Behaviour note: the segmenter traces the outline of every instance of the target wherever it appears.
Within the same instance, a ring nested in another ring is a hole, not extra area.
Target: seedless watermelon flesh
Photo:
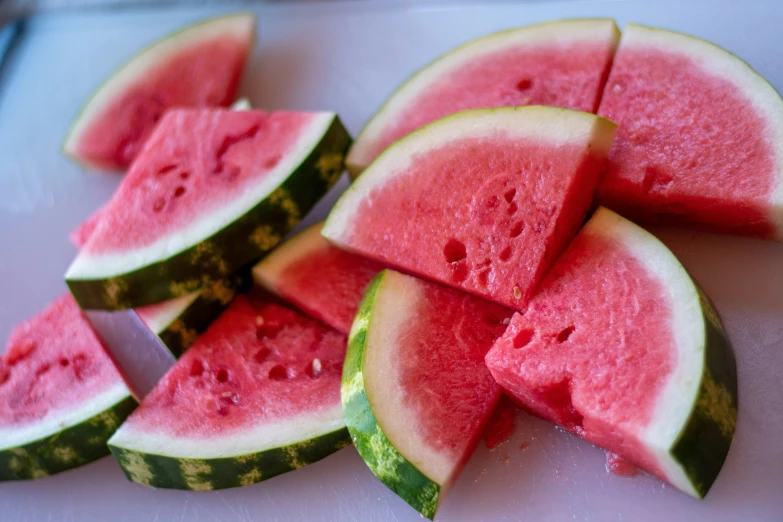
[[[349,332],[364,291],[373,277],[383,270],[384,266],[364,257],[341,250],[328,243],[321,235],[322,223],[317,223],[288,240],[259,262],[253,269],[253,276],[256,283],[294,305],[299,309],[347,335]]]
[[[141,150],[144,143],[165,111],[172,107],[196,107],[227,106],[233,102],[255,34],[254,17],[245,13],[207,20],[174,33],[154,44],[136,56],[110,77],[92,96],[74,123],[63,146],[64,152],[88,167],[100,170],[126,170]]]
[[[623,35],[598,113],[618,123],[618,133],[609,156],[609,170],[597,189],[600,203],[640,222],[685,225],[704,230],[776,239],[783,237],[783,101],[773,87],[739,58],[705,41],[665,30],[629,25]]]
[[[497,337],[501,335],[512,312],[505,308],[460,292],[386,269],[374,279],[365,293],[351,331],[342,379],[342,402],[347,426],[357,450],[374,474],[386,485],[424,516],[431,519],[478,442],[488,419],[501,395],[482,360]]]
[[[108,454],[106,441],[136,405],[116,368],[71,296],[64,294],[35,316],[18,325],[9,336],[5,352],[0,360],[0,481],[40,478],[83,465]]]
[[[268,252],[289,232],[333,184],[341,172],[343,156],[351,140],[334,113],[235,111],[220,109],[175,109],[168,111],[146,143],[144,149],[101,214],[98,225],[67,271],[65,280],[83,309],[124,309],[152,304],[191,293],[226,277]]]
[[[263,301],[251,301],[241,294],[171,369],[109,441],[110,449],[131,481],[160,488],[208,490],[248,485],[306,465],[330,454],[349,443],[340,404],[340,378],[346,343],[343,335],[283,307]]]
[[[515,314],[507,331],[485,358],[495,380],[515,400],[533,412],[610,451],[696,497],[703,497],[717,477],[731,444],[737,416],[737,380],[734,356],[712,305],[670,251],[652,235],[609,210],[600,208],[550,271],[524,314]]]
[[[423,276],[514,308],[523,307],[541,276],[577,231],[587,211],[614,132],[615,124],[591,114],[547,107],[476,109],[443,118],[397,142],[378,158],[342,196],[330,214],[321,233],[338,246],[416,275]]]
[[[572,20],[541,24],[499,32],[469,42],[445,54],[410,77],[386,102],[360,133],[347,158],[347,165],[352,175],[357,176],[390,144],[422,126],[442,117],[467,109],[529,105],[546,105],[590,112],[596,112],[620,34],[614,22],[607,19]]]

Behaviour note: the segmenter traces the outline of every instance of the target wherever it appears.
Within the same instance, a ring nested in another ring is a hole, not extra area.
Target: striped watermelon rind
[[[354,445],[365,462],[376,477],[421,514],[429,519],[433,519],[440,499],[441,486],[427,477],[401,454],[397,450],[388,439],[379,425],[366,396],[363,368],[363,361],[366,345],[367,334],[377,293],[387,272],[385,271],[377,275],[368,286],[359,308],[349,337],[341,385],[341,399],[346,425]]]

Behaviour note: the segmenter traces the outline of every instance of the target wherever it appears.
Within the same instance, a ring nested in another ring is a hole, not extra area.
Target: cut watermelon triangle
[[[591,112],[596,111],[620,34],[614,21],[607,19],[587,19],[544,23],[495,33],[469,42],[445,54],[410,77],[385,103],[366,125],[349,152],[347,166],[353,177],[357,176],[389,145],[418,128],[444,116],[466,109],[529,105],[545,105]]]
[[[523,308],[538,281],[580,227],[588,208],[614,132],[615,124],[591,114],[547,107],[526,107],[466,111],[443,118],[407,136],[385,151],[342,196],[328,216],[322,234],[337,246],[413,274],[426,277],[514,308]]]
[[[69,294],[64,294],[35,316],[17,326],[9,336],[5,352],[0,360],[0,481],[40,478],[89,463],[108,454],[107,440],[137,404],[117,370],[76,303]]]
[[[506,332],[485,358],[494,378],[512,398],[531,411],[616,454],[694,496],[703,498],[719,473],[731,445],[737,416],[737,378],[734,356],[713,306],[673,255],[657,238],[605,208],[598,210],[548,274],[524,314],[515,314]]]
[[[345,336],[286,308],[240,295],[171,369],[109,441],[110,449],[130,480],[145,485],[163,488],[209,490],[248,485],[306,465],[325,457],[350,443],[340,404],[340,378],[346,344]]]
[[[384,266],[364,257],[338,249],[326,241],[321,234],[322,223],[318,223],[301,232],[278,247],[253,268],[253,277],[256,283],[294,305],[299,309],[347,335],[349,332],[364,291],[373,277],[383,270]]]
[[[427,518],[432,519],[480,438],[484,427],[500,397],[500,391],[482,361],[495,340],[505,329],[511,310],[442,286],[386,269],[368,287],[351,331],[342,379],[342,401],[346,424],[356,448],[373,473],[386,485]]]
[[[153,304],[190,293],[223,279],[272,249],[287,232],[291,230],[336,181],[342,171],[343,157],[351,139],[334,113],[261,112],[256,110],[234,111],[219,109],[172,109],[165,114],[104,211],[96,228],[69,268],[65,278],[75,298],[84,309],[123,309]]]
[[[739,58],[708,42],[682,34],[630,24],[624,32],[598,113],[618,123],[617,137],[609,156],[609,168],[598,189],[599,202],[638,222],[682,225],[712,231],[775,239],[783,239],[783,101],[773,87]]]
[[[112,75],[91,97],[75,121],[63,145],[63,152],[91,169],[123,171],[127,169],[166,110],[172,107],[194,107],[227,106],[233,102],[255,34],[255,17],[247,12],[208,20],[171,34],[144,50]]]

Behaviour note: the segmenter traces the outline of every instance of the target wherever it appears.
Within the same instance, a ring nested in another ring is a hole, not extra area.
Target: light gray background
[[[492,451],[479,448],[437,518],[446,521],[516,520],[783,521],[783,378],[783,245],[742,239],[663,230],[658,232],[715,300],[735,347],[739,367],[740,414],[735,441],[721,475],[705,501],[696,501],[650,477],[620,478],[605,472],[603,452],[543,422],[520,414],[514,438]],[[440,53],[471,38],[500,29],[565,17],[604,16],[686,31],[720,44],[745,59],[783,91],[783,59],[780,41],[783,3],[773,0],[758,3],[705,1],[496,3],[486,5],[440,2],[329,2],[257,5],[260,38],[243,89],[255,105],[266,109],[337,110],[353,134],[404,77]],[[85,173],[59,155],[59,145],[80,105],[105,76],[144,45],[186,23],[211,14],[215,9],[170,10],[42,16],[32,21],[0,90],[0,330],[3,339],[15,323],[31,315],[65,289],[61,277],[74,252],[67,239],[68,232],[110,195],[120,177]],[[353,521],[420,520],[420,516],[377,482],[351,447],[314,465],[248,488],[204,493],[157,491],[129,483],[111,458],[37,482],[0,484],[0,521],[163,521],[330,520]],[[328,202],[317,211],[324,216]]]

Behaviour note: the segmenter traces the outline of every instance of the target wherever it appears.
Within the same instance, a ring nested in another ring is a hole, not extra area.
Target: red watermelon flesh
[[[87,401],[116,387],[129,394],[120,375],[76,303],[70,294],[63,294],[39,314],[23,322],[12,331],[8,339],[5,353],[0,361],[0,428],[8,428],[33,423],[61,411],[75,409]]]
[[[168,112],[147,141],[143,152],[131,168],[113,197],[106,206],[99,224],[83,249],[86,254],[104,254],[129,250],[149,245],[194,223],[213,210],[224,207],[243,196],[243,191],[262,182],[296,143],[298,139],[318,117],[317,113],[238,111],[218,109],[176,109]]]
[[[180,359],[125,423],[128,427],[148,432],[160,432],[175,436],[198,439],[223,434],[241,433],[243,429],[331,408],[340,403],[340,380],[346,343],[345,337],[314,321],[283,307],[263,301],[251,301],[241,294]]]
[[[496,33],[461,46],[440,58],[411,77],[389,100],[362,132],[348,158],[349,167],[359,172],[392,143],[413,131],[444,116],[468,109],[529,105],[544,105],[593,112],[597,110],[604,84],[608,75],[619,34],[612,20],[573,20],[537,25]]]
[[[301,232],[276,249],[262,260],[253,270],[255,280],[259,284],[292,304],[309,315],[348,335],[364,291],[369,283],[384,267],[370,259],[338,249],[326,241],[320,234],[322,223],[318,223]]]
[[[174,107],[201,107],[228,106],[234,101],[253,38],[253,19],[248,14],[234,17],[220,18],[176,33],[131,62],[104,86],[86,108],[81,118],[89,121],[77,123],[65,146],[67,152],[88,165],[107,170],[126,170],[142,149],[144,143],[167,109]],[[157,48],[167,47],[164,51]]]
[[[783,104],[774,89],[738,58],[706,42],[666,31],[631,25],[624,33],[598,113],[618,124],[617,136],[609,156],[609,168],[597,190],[600,203],[638,221],[690,226],[695,228],[767,238],[779,237],[783,202],[780,191],[783,169]]]
[[[80,225],[69,234],[69,239],[74,246],[78,249],[80,249],[85,245],[89,238],[98,226],[104,207],[100,207],[83,221]]]
[[[324,235],[339,246],[411,273],[418,274],[514,308],[524,307],[539,279],[577,231],[591,202],[614,126],[610,122],[580,113],[540,107],[465,112],[446,118],[404,139],[384,153],[384,160],[372,164],[335,206],[324,228]],[[554,135],[572,126],[593,126],[590,135],[562,142],[559,136],[549,142],[547,127]],[[496,119],[500,122],[492,134],[471,136],[481,126]],[[441,133],[457,135],[439,143],[433,136]],[[532,134],[526,137],[521,129],[530,124]],[[517,128],[503,128],[516,122]]]

